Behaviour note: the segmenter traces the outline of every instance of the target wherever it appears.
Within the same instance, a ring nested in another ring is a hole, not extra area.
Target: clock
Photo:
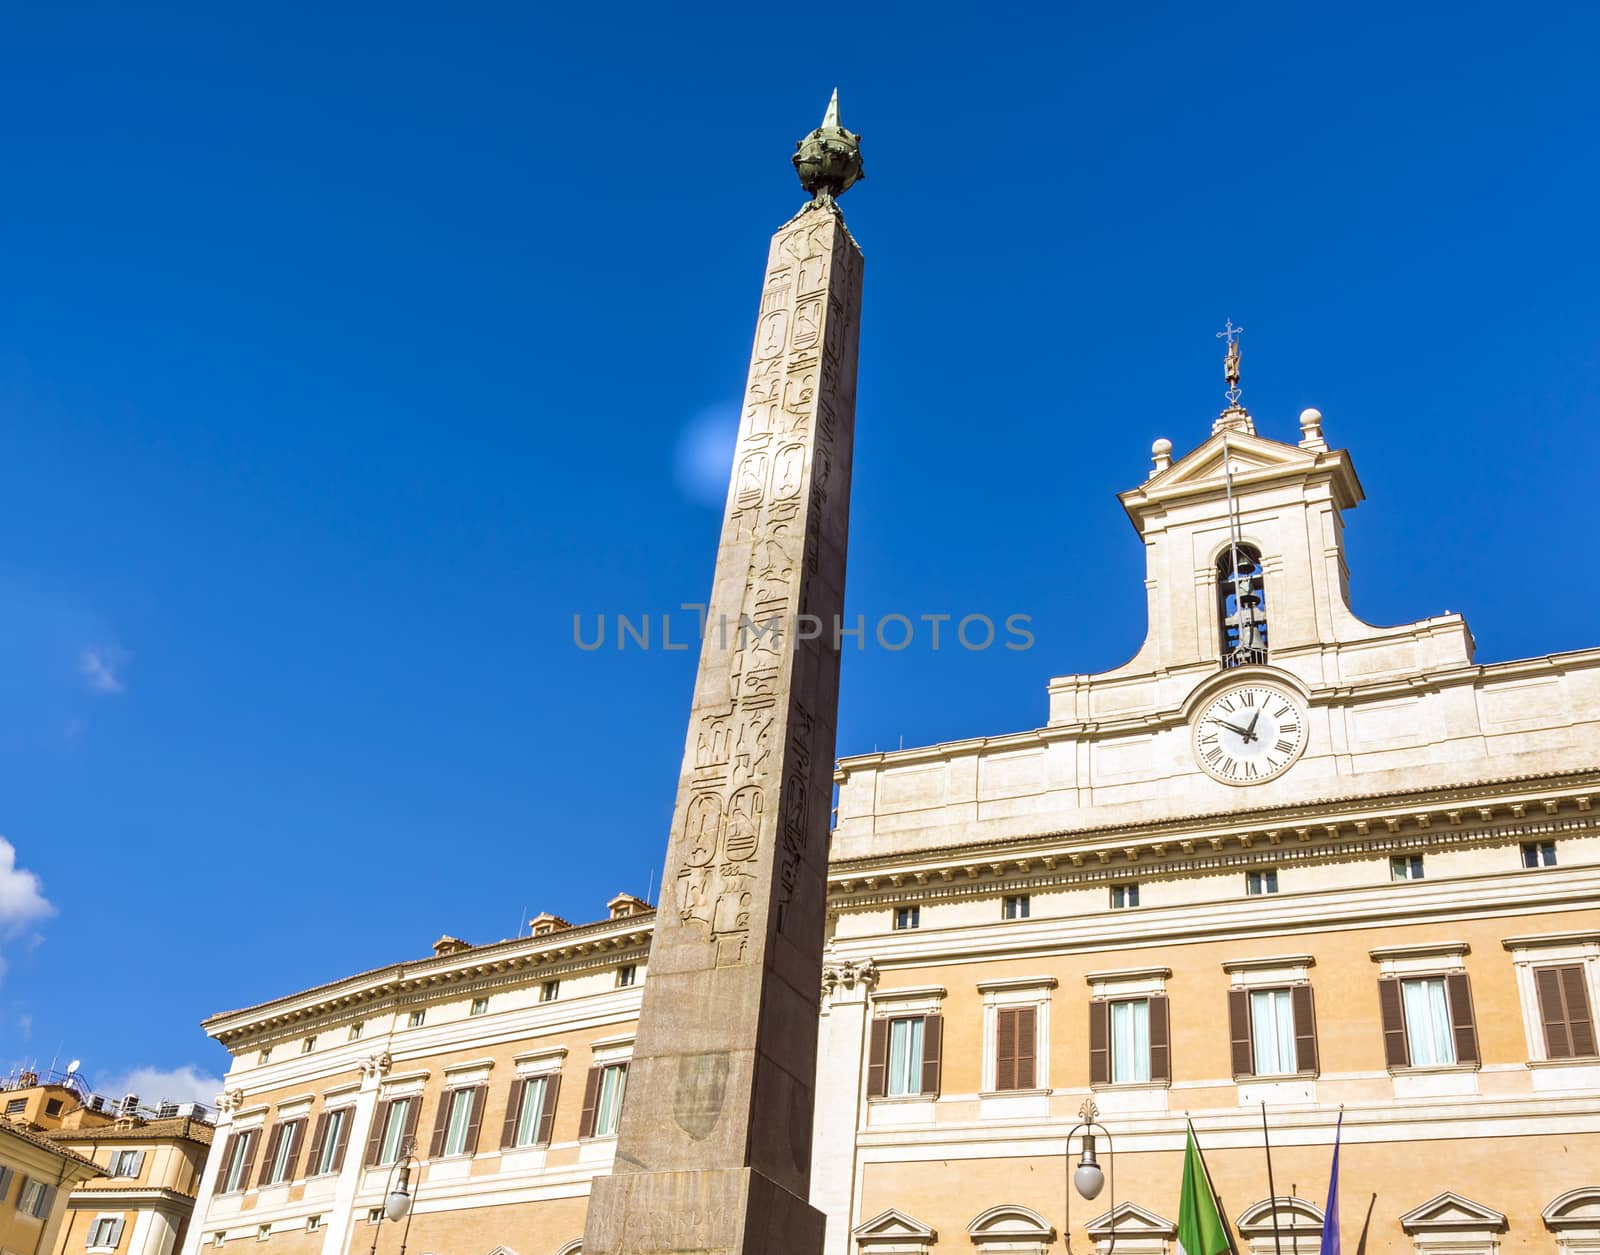
[[[1261,684],[1242,684],[1223,691],[1203,706],[1192,726],[1192,746],[1197,763],[1212,777],[1230,785],[1249,785],[1273,779],[1291,767],[1305,748],[1307,733],[1307,714],[1297,699],[1277,688]]]

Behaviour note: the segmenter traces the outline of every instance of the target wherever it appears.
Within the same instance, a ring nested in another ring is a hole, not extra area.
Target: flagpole
[[[1276,1209],[1276,1195],[1273,1177],[1265,1102],[1262,1100],[1261,1107],[1264,1146],[1265,1150],[1273,1231],[1275,1255],[1281,1255],[1281,1240]]]

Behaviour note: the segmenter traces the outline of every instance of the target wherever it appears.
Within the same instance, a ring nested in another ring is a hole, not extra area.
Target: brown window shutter
[[[214,1193],[223,1193],[226,1188],[229,1169],[232,1163],[240,1134],[234,1133],[229,1135],[225,1143],[218,1173],[214,1188]]]
[[[314,1171],[320,1161],[327,1132],[328,1112],[325,1110],[319,1114],[313,1131],[308,1162],[308,1171]]]
[[[1296,1050],[1297,1070],[1302,1073],[1318,1074],[1320,1070],[1315,1022],[1314,999],[1312,988],[1308,983],[1291,986],[1291,994]]]
[[[1572,1057],[1572,1051],[1567,1018],[1565,1011],[1560,969],[1551,967],[1535,969],[1535,984],[1548,1059],[1559,1059]]]
[[[363,1161],[365,1166],[372,1166],[377,1163],[381,1148],[385,1128],[396,1100],[391,1100],[377,1103],[374,1110],[373,1119]]]
[[[338,1137],[334,1150],[330,1171],[335,1172],[339,1171],[342,1167],[354,1118],[354,1107],[345,1108],[346,1114],[338,1133]]]
[[[923,1052],[921,1085],[921,1092],[925,1095],[938,1096],[941,1090],[942,1052],[942,1015],[933,1014],[924,1017]]]
[[[258,1188],[267,1185],[273,1161],[276,1157],[277,1146],[283,1134],[285,1126],[281,1123],[274,1125],[270,1134],[266,1141],[266,1149],[257,1183]]]
[[[502,1149],[514,1146],[517,1125],[528,1086],[528,1079],[520,1078],[513,1081],[509,1094],[505,1117],[503,1122],[501,1144]]]
[[[1164,995],[1154,995],[1149,998],[1149,1012],[1150,1074],[1152,1082],[1171,1082],[1171,1061],[1168,998]]]
[[[1396,977],[1384,977],[1379,980],[1379,997],[1386,1062],[1386,1066],[1391,1069],[1408,1067],[1410,1062],[1404,1020],[1400,982]]]
[[[249,1130],[241,1135],[244,1140],[244,1160],[239,1178],[241,1190],[247,1188],[260,1140],[260,1130]]]
[[[882,1097],[886,1095],[887,1073],[887,1056],[889,1020],[881,1018],[871,1020],[868,1071],[868,1097]]]
[[[1109,1037],[1110,1002],[1095,1000],[1089,1004],[1089,1056],[1091,1084],[1109,1084],[1111,1079]]]
[[[292,1181],[298,1178],[299,1161],[303,1145],[308,1120],[303,1117],[291,1122],[290,1127],[291,1141],[286,1160],[286,1172],[285,1181]]]
[[[1597,1054],[1594,1022],[1585,987],[1584,972],[1582,965],[1572,965],[1560,969],[1573,1057],[1588,1057]]]
[[[1228,991],[1228,1007],[1230,1032],[1232,1073],[1235,1079],[1249,1077],[1254,1074],[1249,997],[1249,990],[1241,988],[1233,988]]]
[[[1006,1091],[1017,1088],[1017,1025],[1015,1008],[999,1008],[997,1014],[995,1077],[995,1090]]]
[[[1480,1061],[1480,1057],[1468,977],[1465,973],[1450,973],[1446,978],[1457,1063],[1477,1065]]]
[[[486,1103],[487,1085],[479,1085],[466,1092],[466,1100],[471,1102],[464,1150],[468,1155],[476,1153]]]
[[[404,1100],[406,1107],[405,1123],[401,1143],[401,1153],[402,1157],[408,1149],[415,1154],[415,1136],[419,1120],[421,1104],[421,1096],[414,1096]]]
[[[1016,1008],[1016,1088],[1026,1090],[1036,1088],[1037,1020],[1037,1011],[1034,1006]]]
[[[580,1125],[579,1138],[593,1137],[601,1079],[603,1072],[603,1067],[593,1066],[588,1069]]]
[[[446,1090],[441,1093],[430,1143],[429,1158],[436,1159],[442,1156],[451,1113],[452,1106],[466,1091]]]
[[[543,1107],[540,1118],[537,1136],[537,1145],[548,1146],[552,1139],[553,1123],[557,1106],[557,1099],[561,1083],[561,1075],[557,1073],[547,1077]]]

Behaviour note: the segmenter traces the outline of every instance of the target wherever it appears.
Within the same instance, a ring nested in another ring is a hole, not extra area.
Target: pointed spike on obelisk
[[[839,128],[840,124],[839,118],[838,91],[837,86],[833,92],[822,123],[822,128]]]

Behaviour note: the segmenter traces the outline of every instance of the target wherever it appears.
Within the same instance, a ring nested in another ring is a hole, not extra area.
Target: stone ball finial
[[[813,195],[813,205],[827,205],[864,176],[860,148],[860,136],[845,129],[839,124],[838,93],[836,88],[821,125],[797,143],[792,160],[803,188]]]
[[[1173,445],[1171,440],[1163,437],[1155,440],[1151,447],[1151,451],[1154,470],[1158,472],[1166,469],[1171,465]]]
[[[1299,421],[1302,432],[1309,432],[1315,428],[1319,428],[1323,420],[1322,412],[1314,408],[1306,408],[1300,414]]]

